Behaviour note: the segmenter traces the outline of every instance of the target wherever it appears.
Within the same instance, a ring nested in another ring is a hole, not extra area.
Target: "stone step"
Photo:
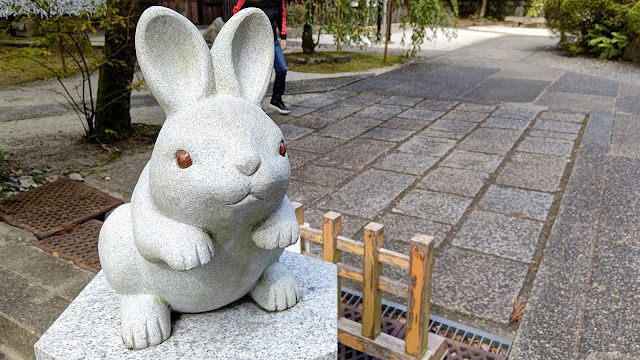
[[[35,247],[8,241],[4,242],[0,241],[0,298],[0,346],[7,348],[11,351],[4,351],[6,357],[12,352],[27,359],[35,358],[33,346],[38,339],[67,307],[75,297],[93,277],[92,273],[76,267],[71,263],[55,257]]]

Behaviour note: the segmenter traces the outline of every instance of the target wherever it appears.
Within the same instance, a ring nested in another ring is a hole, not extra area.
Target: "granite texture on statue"
[[[338,347],[337,338],[337,270],[336,265],[286,250],[280,260],[297,278],[302,299],[297,305],[285,311],[271,312],[263,310],[248,296],[214,311],[195,314],[174,314],[172,335],[168,340],[158,345],[139,350],[129,350],[122,344],[119,327],[118,300],[119,296],[106,281],[103,273],[99,273],[37,342],[35,346],[36,359],[44,360],[117,359],[122,360],[195,359],[270,359],[336,359]]]
[[[262,308],[272,311],[284,310],[295,305],[300,299],[297,281],[285,265],[278,261],[284,249],[299,239],[299,229],[291,202],[285,195],[290,181],[290,167],[281,130],[262,110],[261,105],[273,65],[274,51],[271,25],[265,14],[258,9],[246,9],[233,16],[221,30],[210,51],[197,28],[180,14],[164,7],[151,7],[142,14],[136,31],[136,48],[138,61],[147,84],[167,115],[149,162],[144,169],[133,193],[131,202],[116,209],[107,219],[100,233],[99,251],[102,268],[107,281],[120,296],[121,336],[126,347],[140,349],[159,344],[171,335],[171,312],[192,313],[211,311],[229,304],[248,294]]]

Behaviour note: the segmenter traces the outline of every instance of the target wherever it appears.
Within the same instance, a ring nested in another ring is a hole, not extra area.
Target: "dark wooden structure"
[[[232,10],[237,0],[185,0],[188,2],[187,11],[187,18],[197,25],[210,25],[217,17],[221,17],[226,22],[232,15]],[[152,6],[163,6],[176,10],[176,0],[139,0],[139,4],[142,11]]]

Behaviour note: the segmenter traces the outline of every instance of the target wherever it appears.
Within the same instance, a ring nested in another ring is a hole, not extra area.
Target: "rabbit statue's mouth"
[[[262,198],[255,194],[251,192],[249,192],[243,197],[239,200],[234,202],[229,203],[225,203],[225,205],[231,206],[236,205],[243,205],[247,203],[255,201],[262,200]]]

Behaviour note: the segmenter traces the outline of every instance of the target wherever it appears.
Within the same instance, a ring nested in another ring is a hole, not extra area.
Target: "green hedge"
[[[621,46],[620,50],[626,46],[624,41],[616,41],[625,38],[629,43],[640,36],[640,0],[545,0],[544,9],[545,16],[550,28],[559,34],[561,43],[570,55],[592,52],[602,54],[610,46],[614,47]],[[610,39],[603,43],[602,39]]]

